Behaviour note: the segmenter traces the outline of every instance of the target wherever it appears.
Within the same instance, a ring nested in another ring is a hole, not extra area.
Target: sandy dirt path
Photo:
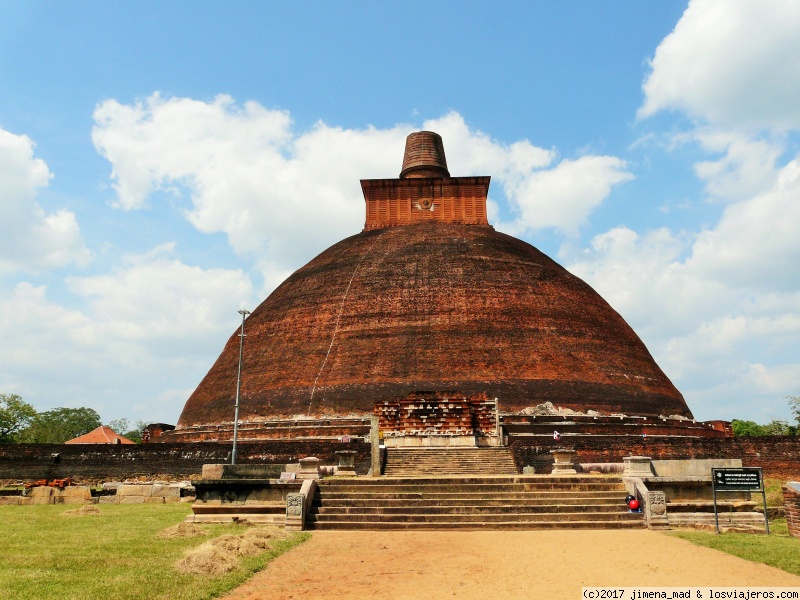
[[[312,539],[272,562],[267,568],[225,598],[231,600],[334,598],[424,599],[433,598],[540,598],[546,600],[579,599],[582,586],[769,586],[800,587],[800,577],[763,565],[750,562],[653,531],[628,531],[412,532],[314,532]]]

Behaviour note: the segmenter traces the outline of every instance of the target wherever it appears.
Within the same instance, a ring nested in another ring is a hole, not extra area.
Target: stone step
[[[463,531],[468,530],[538,530],[561,529],[643,529],[645,525],[643,519],[624,521],[566,521],[558,519],[549,521],[520,521],[514,520],[489,522],[485,521],[474,521],[467,523],[416,522],[392,522],[356,521],[325,523],[309,523],[309,529],[320,530],[455,530]]]
[[[562,498],[601,502],[620,499],[625,497],[625,491],[604,492],[596,494],[592,493],[584,493],[580,494],[565,492],[553,492],[545,494],[536,494],[529,492],[485,492],[471,493],[454,491],[441,493],[431,492],[408,492],[404,493],[376,492],[371,494],[363,493],[339,493],[321,492],[316,496],[322,502],[338,502],[344,500],[360,501],[367,500],[380,500],[385,501],[394,500],[406,502],[421,501],[429,501],[450,502],[458,500],[474,501],[479,500],[491,500],[504,501],[529,500],[557,504],[561,503]]]
[[[424,523],[428,522],[449,523],[489,522],[503,522],[512,520],[524,522],[533,521],[552,521],[558,519],[566,522],[571,521],[618,521],[641,520],[640,514],[626,512],[574,512],[552,513],[528,513],[522,512],[498,514],[494,513],[440,514],[402,513],[389,514],[377,513],[331,513],[311,515],[311,520],[317,523],[323,522],[328,523],[354,521],[365,521],[395,523],[404,522],[417,522]]]
[[[622,485],[622,479],[618,477],[610,477],[595,475],[573,475],[567,476],[535,475],[454,476],[426,477],[391,477],[359,478],[355,481],[351,478],[326,478],[320,484],[329,487],[356,485],[362,487],[406,484],[420,486],[439,484],[485,484],[511,483],[518,484],[556,484],[560,486],[587,483],[596,483]]]
[[[308,517],[309,528],[321,529],[524,529],[644,527],[642,514],[630,513],[624,503],[626,492],[621,479],[587,475],[563,476],[496,475],[484,475],[417,477],[388,477],[365,479],[333,479],[320,481]]]
[[[510,492],[525,493],[569,492],[573,493],[586,492],[617,492],[624,489],[613,484],[565,484],[564,488],[553,484],[468,484],[462,485],[452,483],[444,484],[414,485],[410,484],[388,485],[366,489],[356,485],[348,486],[344,485],[329,489],[320,484],[320,494],[335,493],[343,494],[360,493],[441,493],[455,492],[460,493],[506,493]]]
[[[615,506],[619,504],[624,504],[623,495],[616,494],[612,496],[603,497],[585,496],[550,497],[546,498],[532,497],[528,495],[508,495],[488,498],[481,495],[467,497],[455,496],[444,498],[389,498],[369,496],[363,496],[356,498],[348,496],[333,499],[328,497],[324,498],[324,506],[350,507],[361,506],[365,507],[424,506],[429,507],[452,506],[506,506],[510,505],[521,506],[563,506],[591,504],[601,506]],[[322,498],[315,498],[311,506],[323,506]]]
[[[525,504],[499,505],[489,505],[431,506],[427,505],[413,506],[405,505],[391,506],[366,506],[362,505],[354,506],[313,506],[309,512],[314,515],[390,515],[410,514],[417,515],[466,515],[489,514],[499,515],[504,514],[534,514],[538,513],[547,514],[596,513],[608,514],[613,513],[628,513],[628,508],[622,501],[616,504],[548,505],[529,505]]]
[[[226,504],[222,505],[218,504],[193,504],[192,509],[195,515],[202,514],[277,514],[284,515],[286,511],[286,502],[271,502],[260,504]]]

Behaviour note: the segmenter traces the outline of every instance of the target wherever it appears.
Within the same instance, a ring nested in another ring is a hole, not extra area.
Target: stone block
[[[120,496],[118,504],[143,504],[145,501],[145,496]]]
[[[300,470],[297,476],[298,479],[320,479],[319,470],[321,462],[319,458],[313,457],[308,457],[300,459]]]
[[[160,496],[166,499],[174,501],[180,498],[181,488],[174,486],[164,486],[161,491]]]
[[[117,490],[117,495],[121,497],[141,497],[150,496],[152,487],[153,486],[136,484],[126,484]]]
[[[636,477],[648,477],[653,475],[651,464],[651,457],[647,456],[627,456],[623,458],[624,465],[623,472],[623,476]]]
[[[163,497],[157,496],[147,496],[149,497],[144,497],[144,503],[155,504],[163,504],[165,501]]]
[[[742,459],[724,459],[697,459],[675,460],[655,460],[651,461],[653,470],[656,476],[663,477],[669,477],[698,476],[711,477],[711,468],[742,468]]]
[[[99,498],[99,502],[97,503],[104,504],[115,504],[119,503],[119,498],[116,496],[100,496]]]
[[[53,497],[38,496],[40,497],[30,497],[30,504],[35,505],[55,504]]]
[[[28,495],[32,498],[52,498],[54,495],[54,488],[43,486],[38,486],[30,489]]]
[[[202,467],[202,478],[208,480],[218,480],[223,478],[223,468],[228,465],[223,464],[204,464]]]
[[[91,500],[91,491],[89,487],[85,486],[68,486],[61,490],[57,493],[66,500],[63,501],[67,502],[67,499],[74,500]]]

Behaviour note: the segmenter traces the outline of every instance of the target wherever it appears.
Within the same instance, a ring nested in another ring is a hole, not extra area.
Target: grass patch
[[[222,575],[193,575],[178,572],[173,564],[189,549],[219,535],[243,533],[247,528],[241,525],[204,525],[210,536],[158,538],[157,533],[182,521],[191,510],[186,504],[148,505],[110,505],[100,505],[100,515],[66,516],[62,514],[71,507],[60,505],[17,506],[0,506],[0,520],[5,526],[0,542],[0,597],[4,599],[43,598],[80,599],[106,599],[110,597],[122,600],[155,599],[209,599],[219,596],[247,580],[275,557],[308,539],[308,533],[296,533],[274,543],[271,549],[257,556],[243,557],[235,570]]]
[[[715,549],[754,562],[766,564],[800,576],[800,539],[789,537],[785,519],[776,519],[770,522],[771,536],[736,533],[726,533],[720,534],[698,531],[674,531],[667,534],[689,541],[698,545]]]
[[[767,506],[771,507],[784,506],[784,501],[782,491],[782,487],[784,482],[780,479],[764,478],[764,485],[766,496]],[[753,494],[753,497],[760,496],[760,494]]]

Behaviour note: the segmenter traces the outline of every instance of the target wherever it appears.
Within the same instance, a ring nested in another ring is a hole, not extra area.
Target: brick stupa
[[[345,433],[362,434],[371,414],[381,415],[381,429],[388,434],[478,438],[496,427],[495,405],[506,423],[513,424],[515,415],[574,415],[596,423],[622,415],[652,422],[692,423],[692,415],[683,398],[624,319],[590,287],[530,244],[494,230],[487,220],[486,203],[490,177],[450,177],[440,135],[423,131],[409,135],[400,178],[361,181],[367,212],[363,231],[330,247],[289,277],[247,317],[241,392],[240,439],[287,438],[329,438]],[[175,430],[166,436],[175,441],[222,440],[231,438],[239,346],[238,330],[233,333],[214,365],[188,400]]]

